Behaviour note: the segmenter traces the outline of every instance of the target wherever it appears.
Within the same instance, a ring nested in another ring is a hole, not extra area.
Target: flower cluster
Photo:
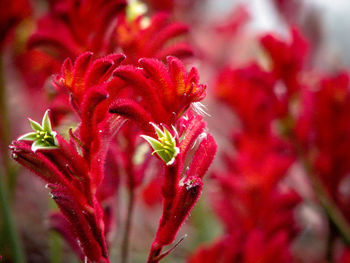
[[[163,214],[155,241],[157,252],[151,252],[150,262],[157,262],[161,257],[157,258],[162,246],[170,244],[174,239],[177,232],[201,193],[202,179],[214,156],[216,148],[214,140],[210,134],[205,133],[205,124],[201,117],[196,116],[188,110],[191,103],[201,100],[205,95],[205,86],[198,83],[198,76],[194,68],[187,74],[183,65],[178,59],[169,57],[169,72],[161,61],[150,59],[144,59],[140,61],[143,68],[138,68],[128,65],[119,66],[125,55],[113,54],[95,60],[92,53],[84,53],[77,58],[74,64],[68,58],[62,65],[61,74],[56,76],[53,83],[57,90],[65,90],[69,93],[71,109],[78,117],[79,123],[75,130],[70,129],[68,142],[59,134],[53,131],[46,111],[42,125],[30,120],[34,132],[22,136],[11,145],[14,159],[34,172],[47,182],[53,198],[60,208],[62,215],[53,217],[55,228],[61,231],[67,240],[77,240],[79,246],[73,242],[72,247],[76,249],[80,248],[79,255],[86,257],[90,262],[109,262],[106,238],[109,221],[104,215],[102,198],[98,198],[104,176],[104,167],[110,143],[126,119],[132,120],[160,157],[166,164],[163,189],[164,205]],[[182,173],[187,153],[196,142],[198,147],[189,165],[189,172],[184,175]],[[167,127],[173,127],[175,134],[171,134]],[[65,235],[67,226],[72,231]],[[163,125],[163,131],[156,125]],[[139,96],[137,102],[134,96]],[[182,134],[180,139],[178,133]]]
[[[241,131],[235,131],[232,136],[232,143],[237,152],[234,157],[226,152],[224,156],[226,171],[216,171],[211,175],[217,182],[221,194],[213,197],[213,207],[223,222],[225,234],[211,246],[201,248],[190,258],[189,262],[285,262],[292,262],[291,250],[290,246],[298,231],[293,215],[296,207],[302,200],[294,190],[281,186],[283,180],[296,157],[292,145],[277,133],[273,127],[275,121],[280,118],[285,118],[288,111],[284,102],[291,96],[287,92],[278,96],[274,89],[277,81],[286,81],[284,85],[295,88],[295,77],[290,81],[289,76],[294,76],[294,62],[298,57],[290,55],[288,48],[289,44],[276,40],[271,36],[262,37],[262,43],[271,46],[280,45],[279,52],[284,48],[289,57],[276,56],[271,72],[267,72],[255,63],[243,68],[234,69],[226,68],[220,73],[217,80],[216,89],[218,98],[230,107],[238,117],[241,124]],[[281,73],[276,71],[286,68],[285,72]],[[270,48],[273,56],[274,49]]]

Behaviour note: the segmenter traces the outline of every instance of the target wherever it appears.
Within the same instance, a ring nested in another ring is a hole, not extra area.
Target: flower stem
[[[49,250],[50,256],[50,263],[58,263],[62,262],[62,244],[60,236],[56,233],[52,231],[49,234],[49,239],[50,245],[49,243],[50,248],[50,252]]]
[[[335,203],[331,198],[327,192],[321,181],[314,175],[310,175],[311,180],[314,187],[313,187],[318,198],[323,208],[331,221],[334,225],[335,227],[341,235],[344,241],[347,245],[350,245],[350,227],[348,223],[339,209]]]
[[[350,227],[347,221],[344,217],[342,213],[327,191],[322,182],[317,175],[315,175],[311,165],[304,156],[300,155],[302,158],[304,166],[306,170],[311,183],[315,192],[316,196],[331,222],[340,234],[342,237],[344,242],[348,245],[350,245]]]
[[[1,123],[0,128],[0,132],[1,146],[0,144],[2,161],[5,168],[5,176],[6,178],[4,182],[7,186],[10,191],[10,198],[12,195],[12,191],[14,188],[16,180],[16,173],[14,168],[9,157],[8,145],[10,144],[11,128],[10,122],[7,109],[7,102],[5,84],[4,78],[3,63],[3,58],[0,53],[0,117]]]
[[[18,263],[22,263],[26,262],[23,250],[11,211],[9,190],[13,189],[15,182],[15,171],[12,166],[10,162],[9,154],[8,150],[8,146],[10,139],[10,127],[9,120],[7,112],[6,99],[6,95],[3,72],[3,58],[1,53],[0,55],[0,117],[1,121],[0,130],[1,143],[0,148],[1,152],[0,154],[3,159],[4,169],[5,170],[1,169],[0,174],[0,209],[2,216],[3,221],[2,228],[3,226],[2,233],[5,239],[9,241],[9,243],[12,252],[13,262]]]
[[[332,221],[329,220],[329,230],[326,247],[326,259],[329,263],[333,262],[333,257],[334,243],[337,237],[336,236],[336,230],[334,225]]]
[[[121,263],[128,263],[129,257],[129,251],[130,233],[132,221],[132,217],[134,208],[135,192],[134,188],[130,188],[132,189],[129,189],[129,195],[127,213],[126,221],[124,231],[122,243],[121,248]]]
[[[22,247],[17,230],[15,226],[15,222],[11,213],[11,208],[10,210],[8,195],[5,183],[4,182],[4,176],[3,172],[0,176],[0,200],[1,212],[3,220],[3,230],[4,236],[8,239],[12,252],[13,262],[18,263],[24,263],[26,262]]]
[[[337,205],[332,199],[319,176],[315,172],[312,164],[309,159],[306,155],[303,150],[303,146],[296,140],[290,128],[288,127],[284,130],[286,130],[285,135],[293,144],[296,152],[303,165],[309,180],[311,184],[317,198],[328,217],[332,226],[337,230],[346,244],[350,246],[350,227],[346,219]]]
[[[49,257],[50,263],[58,263],[62,262],[62,240],[59,234],[53,230],[50,230],[49,235]],[[59,209],[58,208],[54,201],[50,197],[49,202],[49,206],[52,210],[56,211]]]

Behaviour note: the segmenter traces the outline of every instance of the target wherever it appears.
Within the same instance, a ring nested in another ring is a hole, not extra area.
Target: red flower
[[[296,92],[300,89],[300,78],[299,74],[303,68],[308,54],[308,44],[297,29],[293,28],[290,32],[291,37],[291,41],[287,42],[279,39],[271,34],[266,35],[261,37],[260,41],[262,45],[266,50],[270,56],[272,64],[272,71],[274,74],[276,79],[282,80],[286,88],[286,95],[291,95]]]
[[[211,246],[202,248],[190,258],[189,262],[193,263],[198,262],[271,262],[276,259],[280,262],[291,262],[290,246],[297,233],[293,215],[295,208],[300,201],[300,197],[293,191],[280,190],[279,184],[286,174],[293,160],[293,156],[287,151],[288,147],[280,140],[276,138],[253,138],[242,134],[235,144],[237,148],[237,154],[235,158],[227,154],[225,159],[227,166],[226,171],[216,171],[213,175],[219,186],[220,190],[212,197],[214,209],[224,224],[224,235]]]
[[[347,73],[343,72],[333,77],[322,77],[317,84],[319,88],[312,90],[309,88],[304,90],[302,94],[302,109],[295,129],[299,139],[299,142],[305,152],[306,157],[313,165],[314,172],[320,177],[333,199],[339,204],[341,199],[349,200],[347,196],[343,198],[339,188],[350,171],[348,150],[350,146],[350,119],[349,121],[350,107],[349,76]],[[348,211],[344,202],[344,207],[344,211]]]
[[[176,157],[173,163],[165,165],[165,171],[164,180],[162,188],[162,195],[164,199],[163,204],[163,212],[158,227],[157,233],[152,245],[148,260],[149,263],[157,262],[167,255],[167,253],[161,254],[162,247],[171,244],[174,240],[178,231],[185,220],[188,216],[194,205],[200,196],[202,188],[202,179],[209,167],[213,159],[216,152],[216,145],[212,136],[204,132],[205,125],[199,116],[192,117],[188,120],[184,119],[181,120],[184,136],[181,140],[176,139],[179,148],[179,152]],[[192,160],[188,160],[191,148],[196,147]],[[189,166],[184,173],[184,164],[189,162]]]
[[[108,113],[107,96],[105,87],[113,70],[123,59],[123,55],[112,55],[92,61],[92,53],[85,53],[78,58],[73,66],[68,58],[63,65],[61,75],[56,77],[55,85],[66,88],[71,93],[71,103],[80,120],[80,124],[75,131],[70,130],[70,138],[68,142],[59,135],[51,131],[51,127],[48,117],[44,118],[42,127],[32,122],[32,128],[38,131],[38,138],[29,134],[14,141],[11,147],[15,160],[35,173],[48,183],[53,198],[60,208],[62,215],[53,216],[53,227],[61,232],[73,249],[80,249],[79,255],[86,257],[91,262],[109,262],[106,239],[106,222],[109,226],[108,218],[104,214],[101,204],[102,199],[100,189],[104,173],[104,166],[109,142],[122,124],[124,120]],[[32,147],[30,142],[34,140]]]
[[[226,68],[221,71],[216,82],[216,93],[217,97],[228,105],[233,111],[237,113],[242,123],[244,130],[250,133],[261,134],[269,133],[271,127],[271,123],[279,114],[281,106],[278,98],[274,91],[275,80],[271,74],[263,71],[259,66],[254,64],[245,68],[235,69]]]
[[[185,58],[193,55],[193,51],[190,45],[186,42],[177,41],[177,38],[184,36],[188,31],[188,26],[182,23],[176,22],[170,22],[169,15],[166,13],[158,12],[148,21],[146,17],[140,16],[130,22],[123,14],[119,18],[115,34],[117,44],[126,55],[127,57],[127,62],[132,64],[137,65],[140,58],[153,58],[165,61],[167,56],[176,56],[180,58]]]
[[[115,49],[111,40],[114,37],[109,30],[110,26],[116,18],[117,14],[121,12],[127,4],[124,0],[112,0],[114,1],[103,0],[73,1],[66,0],[62,1],[50,1],[50,12],[39,21],[38,29],[31,37],[28,43],[29,47],[45,46],[51,48],[56,57],[60,58],[61,61],[67,57],[75,57],[85,51],[92,51],[99,55],[104,55],[113,52]]]
[[[193,103],[198,102],[204,98],[206,93],[206,86],[198,83],[199,79],[197,70],[193,68],[187,74],[181,61],[173,57],[168,57],[168,68],[160,61],[153,59],[142,59],[138,62],[142,65],[142,68],[137,68],[129,65],[118,67],[113,74],[119,78],[111,82],[108,88],[112,98],[116,98],[110,110],[111,113],[115,113],[133,120],[145,134],[154,134],[154,128],[148,123],[152,122],[156,124],[163,124],[169,127],[176,124],[176,122]],[[129,96],[121,96],[122,92],[128,87]]]
[[[167,254],[161,254],[162,247],[172,243],[180,227],[186,218],[200,195],[202,187],[202,179],[214,157],[216,150],[216,144],[211,135],[205,132],[205,124],[201,116],[196,116],[188,110],[190,105],[203,99],[205,95],[205,86],[198,83],[198,74],[194,67],[187,74],[182,63],[176,58],[168,57],[168,69],[160,61],[153,59],[143,59],[139,61],[143,68],[137,68],[129,66],[121,66],[115,70],[114,75],[119,78],[111,82],[108,89],[114,101],[109,111],[134,121],[145,135],[143,136],[151,145],[154,151],[164,163],[164,174],[162,190],[163,202],[163,213],[158,228],[157,233],[152,245],[148,262],[157,262]],[[195,146],[199,147],[195,150],[192,161],[188,160],[188,152]],[[189,165],[188,171],[183,175],[185,160]]]
[[[63,97],[68,95],[71,108],[76,114],[80,122],[77,128],[69,131],[69,143],[53,130],[46,114],[41,125],[33,121],[31,123],[35,132],[24,135],[12,144],[13,157],[20,163],[31,170],[47,182],[53,197],[60,208],[62,214],[53,214],[53,228],[61,232],[75,251],[92,262],[109,262],[106,240],[106,236],[111,224],[111,211],[108,206],[104,212],[101,204],[117,191],[109,188],[102,189],[106,156],[111,141],[126,118],[135,121],[124,128],[131,135],[124,138],[128,140],[127,145],[134,155],[137,144],[137,136],[142,132],[157,154],[165,163],[163,185],[161,190],[164,201],[163,215],[149,257],[149,262],[158,262],[166,254],[160,254],[162,247],[171,243],[200,195],[202,187],[202,179],[214,157],[216,150],[216,145],[213,137],[205,132],[205,123],[201,116],[194,115],[189,109],[190,105],[199,102],[205,95],[205,86],[198,83],[198,72],[193,67],[188,74],[179,60],[172,57],[168,58],[169,69],[160,61],[152,59],[143,59],[139,61],[143,68],[136,68],[130,65],[118,66],[125,56],[113,54],[94,60],[92,53],[87,52],[79,56],[73,65],[70,59],[66,59],[62,66],[61,73],[54,78],[54,87]],[[122,164],[127,171],[129,188],[132,189],[141,183],[147,159],[140,167],[136,167],[133,157],[120,147],[116,152],[112,147],[109,151],[120,153]],[[183,175],[185,162],[188,167],[187,172]]]

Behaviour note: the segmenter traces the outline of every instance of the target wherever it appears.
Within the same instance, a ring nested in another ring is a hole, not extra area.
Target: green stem
[[[350,245],[350,227],[347,221],[344,217],[342,213],[339,209],[335,203],[331,198],[320,180],[315,176],[310,174],[310,178],[313,184],[315,192],[322,206],[329,218],[341,235],[344,241],[347,245]]]
[[[50,263],[61,263],[62,261],[62,244],[61,239],[58,233],[54,232],[55,231],[50,231],[49,235],[50,245]]]
[[[347,245],[350,245],[350,227],[347,221],[340,210],[327,191],[322,182],[316,174],[315,176],[312,166],[302,154],[300,154],[302,160],[307,173],[316,195],[316,196],[331,222],[340,234]]]
[[[12,164],[9,155],[8,146],[11,140],[11,127],[7,109],[7,97],[4,80],[3,63],[3,59],[0,53],[0,117],[1,123],[0,127],[1,129],[0,133],[1,143],[1,155],[2,159],[5,169],[6,183],[10,192],[10,198],[12,195],[16,180],[16,173],[15,169]]]
[[[10,128],[6,102],[6,91],[4,82],[2,53],[0,56],[0,108],[1,128],[0,135],[2,143],[0,147],[1,153],[2,159],[3,157],[4,170],[1,169],[0,180],[0,202],[2,217],[3,219],[2,232],[4,240],[9,243],[12,252],[13,262],[18,263],[22,263],[26,262],[23,250],[15,224],[12,214],[10,202],[10,197],[8,190],[14,189],[15,181],[15,171],[10,161],[8,149],[8,145],[10,141]]]
[[[4,181],[4,177],[2,173],[0,176],[0,202],[1,210],[3,221],[3,232],[5,237],[7,237],[12,252],[13,262],[18,263],[24,263],[26,262],[21,242],[20,243],[19,235],[15,226],[15,222],[11,213],[11,208],[10,210],[7,190]]]
[[[122,244],[121,249],[121,263],[127,263],[129,259],[129,246],[130,234],[132,219],[134,205],[135,193],[134,189],[130,189],[129,192],[129,196],[128,205],[127,214],[124,232]]]
[[[61,263],[62,261],[62,240],[59,234],[53,230],[52,229],[49,233],[49,257],[50,263]],[[53,199],[50,199],[49,201],[49,205],[52,210],[58,210],[58,208]]]
[[[337,236],[336,235],[336,230],[334,225],[332,221],[329,220],[329,232],[327,241],[326,254],[326,259],[328,263],[333,263],[333,259],[334,241],[335,241]]]
[[[346,219],[329,194],[320,178],[314,173],[313,167],[308,158],[304,153],[303,146],[299,144],[299,142],[295,140],[291,127],[293,127],[293,118],[289,115],[284,122],[283,128],[283,135],[289,139],[293,144],[298,155],[306,171],[316,196],[331,222],[330,222],[339,233],[342,237],[344,242],[348,245],[350,245],[350,227]]]

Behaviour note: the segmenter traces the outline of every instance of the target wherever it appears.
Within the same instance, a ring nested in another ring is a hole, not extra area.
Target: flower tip
[[[167,166],[171,166],[174,162],[175,161],[175,157],[173,157],[170,161],[166,163]]]
[[[118,58],[120,62],[126,59],[126,55],[122,53],[118,54],[120,56]]]
[[[143,64],[145,60],[145,58],[140,58],[138,61],[138,63]]]

